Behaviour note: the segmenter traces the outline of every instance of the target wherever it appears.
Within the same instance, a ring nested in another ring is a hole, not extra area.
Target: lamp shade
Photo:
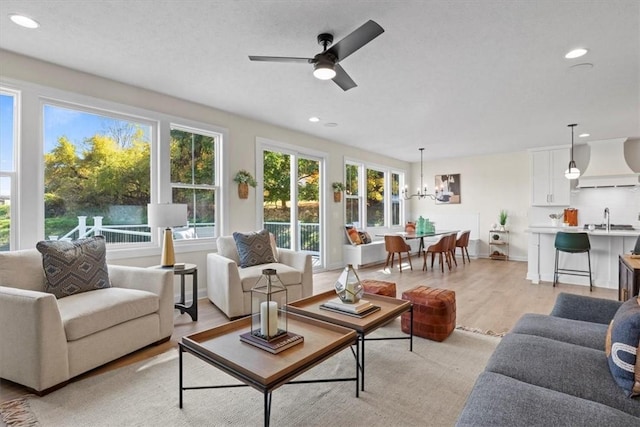
[[[148,222],[150,227],[174,227],[187,225],[187,204],[171,204],[167,203],[165,204],[148,204]]]

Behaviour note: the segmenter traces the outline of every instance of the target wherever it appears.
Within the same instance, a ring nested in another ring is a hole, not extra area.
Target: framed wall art
[[[435,175],[435,195],[436,197],[435,204],[461,204],[461,193],[460,174],[443,174],[441,175]]]

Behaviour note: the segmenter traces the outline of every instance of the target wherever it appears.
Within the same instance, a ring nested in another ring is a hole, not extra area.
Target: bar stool
[[[589,277],[590,283],[590,291],[592,291],[592,279],[590,257],[590,243],[588,233],[575,233],[557,232],[555,240],[555,262],[553,286],[555,286],[558,281],[559,274],[563,274]],[[589,270],[562,269],[558,267],[559,252],[574,253],[587,253]]]

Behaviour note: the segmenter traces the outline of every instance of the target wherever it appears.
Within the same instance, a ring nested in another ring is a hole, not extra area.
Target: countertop
[[[609,231],[603,230],[592,230],[594,231],[587,230],[582,226],[558,226],[556,227],[548,225],[531,225],[524,231],[531,233],[554,234],[558,232],[585,232],[591,236],[630,237],[635,237],[640,236],[640,229],[635,228],[631,230],[613,230]]]

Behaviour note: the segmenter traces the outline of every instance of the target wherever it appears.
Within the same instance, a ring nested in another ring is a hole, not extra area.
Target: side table
[[[182,315],[185,312],[189,314],[193,321],[198,321],[197,296],[198,287],[197,284],[197,265],[188,263],[185,263],[185,267],[182,269],[176,269],[172,267],[153,266],[149,268],[173,269],[174,275],[180,276],[181,290],[180,301],[174,304],[175,309],[179,309]],[[192,276],[192,289],[193,295],[191,305],[187,306],[186,304],[185,289],[185,278],[188,274]]]

